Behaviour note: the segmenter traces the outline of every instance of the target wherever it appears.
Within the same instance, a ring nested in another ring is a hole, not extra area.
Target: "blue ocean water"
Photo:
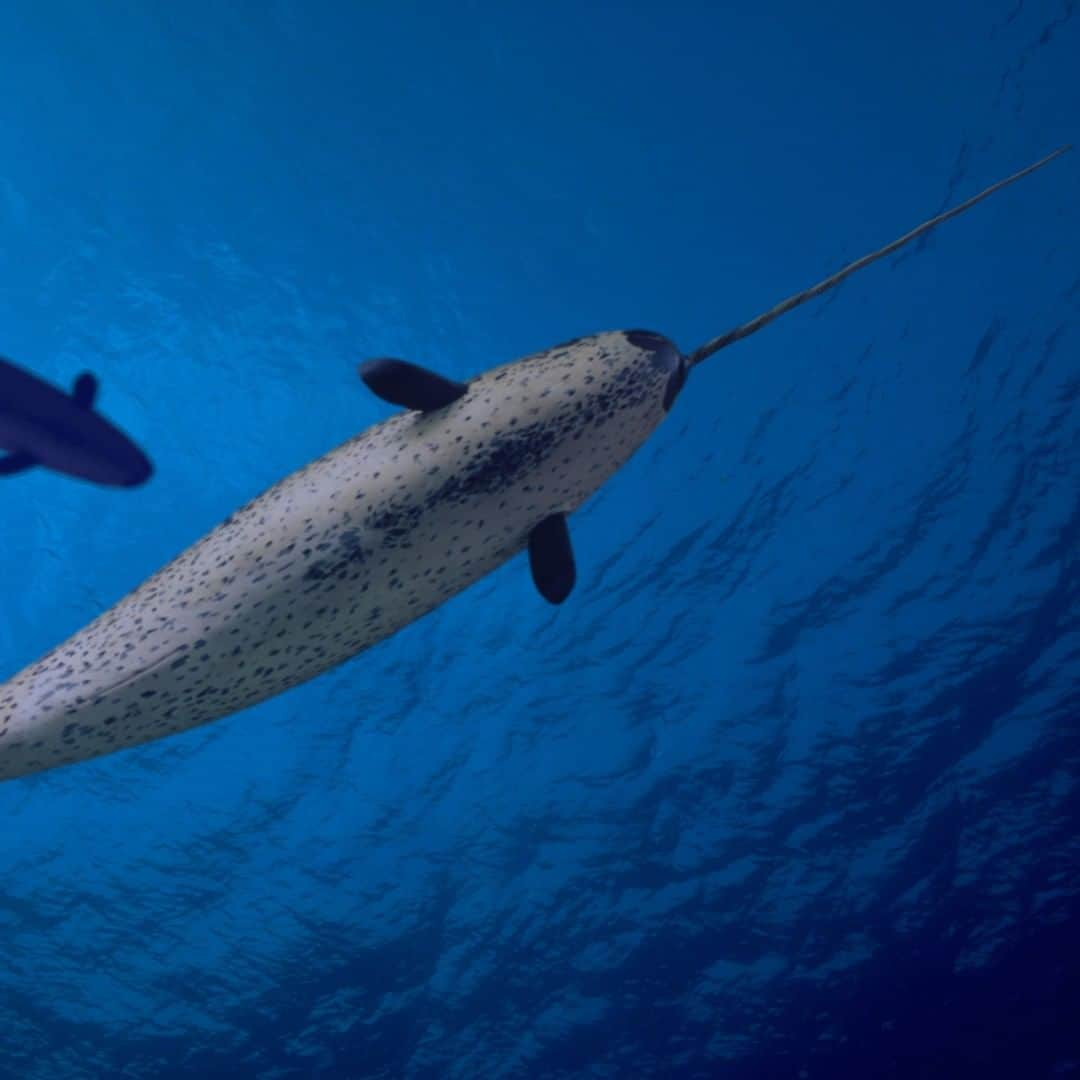
[[[522,557],[370,653],[279,699],[182,737],[0,786],[0,1078],[182,1078],[1063,1077],[1080,1073],[1080,632],[1080,151],[1073,152],[826,297],[704,364],[655,438],[573,521],[578,590],[557,610],[537,598]],[[101,408],[147,448],[158,470],[145,488],[115,491],[37,470],[0,485],[0,677],[8,677],[90,620],[254,494],[388,413],[355,377],[358,359],[400,355],[459,378],[585,332],[647,325],[691,348],[1070,139],[1080,114],[1080,20],[1075,2],[806,4],[390,2],[16,3],[0,12],[0,352],[65,386],[87,368],[101,377]]]

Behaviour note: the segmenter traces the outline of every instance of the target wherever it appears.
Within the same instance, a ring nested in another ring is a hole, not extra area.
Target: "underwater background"
[[[1080,360],[1080,151],[1074,151],[817,302],[703,364],[657,435],[573,521],[579,587],[558,610],[537,597],[522,556],[408,630],[315,682],[233,718],[129,752],[0,785],[0,1078],[301,1077],[1062,1077],[1080,1074]],[[752,3],[242,2],[17,2],[0,15],[0,353],[67,387],[83,369],[101,377],[100,408],[148,450],[158,471],[144,488],[111,491],[39,469],[0,481],[0,677],[6,678],[81,627],[260,490],[389,413],[355,375],[359,359],[399,355],[458,378],[589,331],[642,326],[670,334],[686,351],[1076,136],[1080,102],[1080,12],[1065,2]]]

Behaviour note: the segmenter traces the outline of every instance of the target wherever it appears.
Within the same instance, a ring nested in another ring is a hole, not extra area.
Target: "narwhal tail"
[[[755,333],[784,314],[831,289],[853,274],[876,261],[889,255],[908,243],[946,221],[961,214],[990,195],[1037,170],[1070,149],[1066,144],[1033,164],[994,184],[962,203],[926,221],[887,245],[850,263],[832,275],[811,287],[784,300],[769,310],[694,349],[686,358],[687,367],[692,367],[718,351]]]

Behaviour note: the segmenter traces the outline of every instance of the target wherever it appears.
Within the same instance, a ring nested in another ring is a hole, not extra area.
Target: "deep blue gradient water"
[[[182,1077],[634,1078],[1065,1077],[1080,1072],[1080,417],[1080,152],[1076,150],[905,252],[702,366],[655,439],[572,521],[580,585],[562,609],[539,600],[521,557],[442,609],[325,678],[231,719],[135,751],[0,786],[0,1076],[5,1080]],[[458,377],[602,328],[650,326],[689,349],[1078,135],[1080,24],[1075,0],[808,4],[392,2],[23,3],[0,14],[0,352],[63,384],[87,368],[101,376],[101,408],[149,450],[158,472],[143,489],[112,491],[37,470],[0,485],[0,675],[5,678],[76,630],[263,488],[389,413],[355,377],[358,359],[397,354]]]

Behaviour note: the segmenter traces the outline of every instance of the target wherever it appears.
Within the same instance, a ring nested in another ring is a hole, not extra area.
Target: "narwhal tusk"
[[[769,310],[713,339],[688,354],[685,362],[691,368],[718,351],[755,333],[786,313],[833,288],[853,274],[895,251],[944,222],[961,214],[992,194],[1039,169],[1070,149],[1071,145],[1067,144],[1057,149],[1040,160],[1004,179],[999,181],[962,203],[926,221],[887,245],[852,262],[817,284],[784,300]]]

